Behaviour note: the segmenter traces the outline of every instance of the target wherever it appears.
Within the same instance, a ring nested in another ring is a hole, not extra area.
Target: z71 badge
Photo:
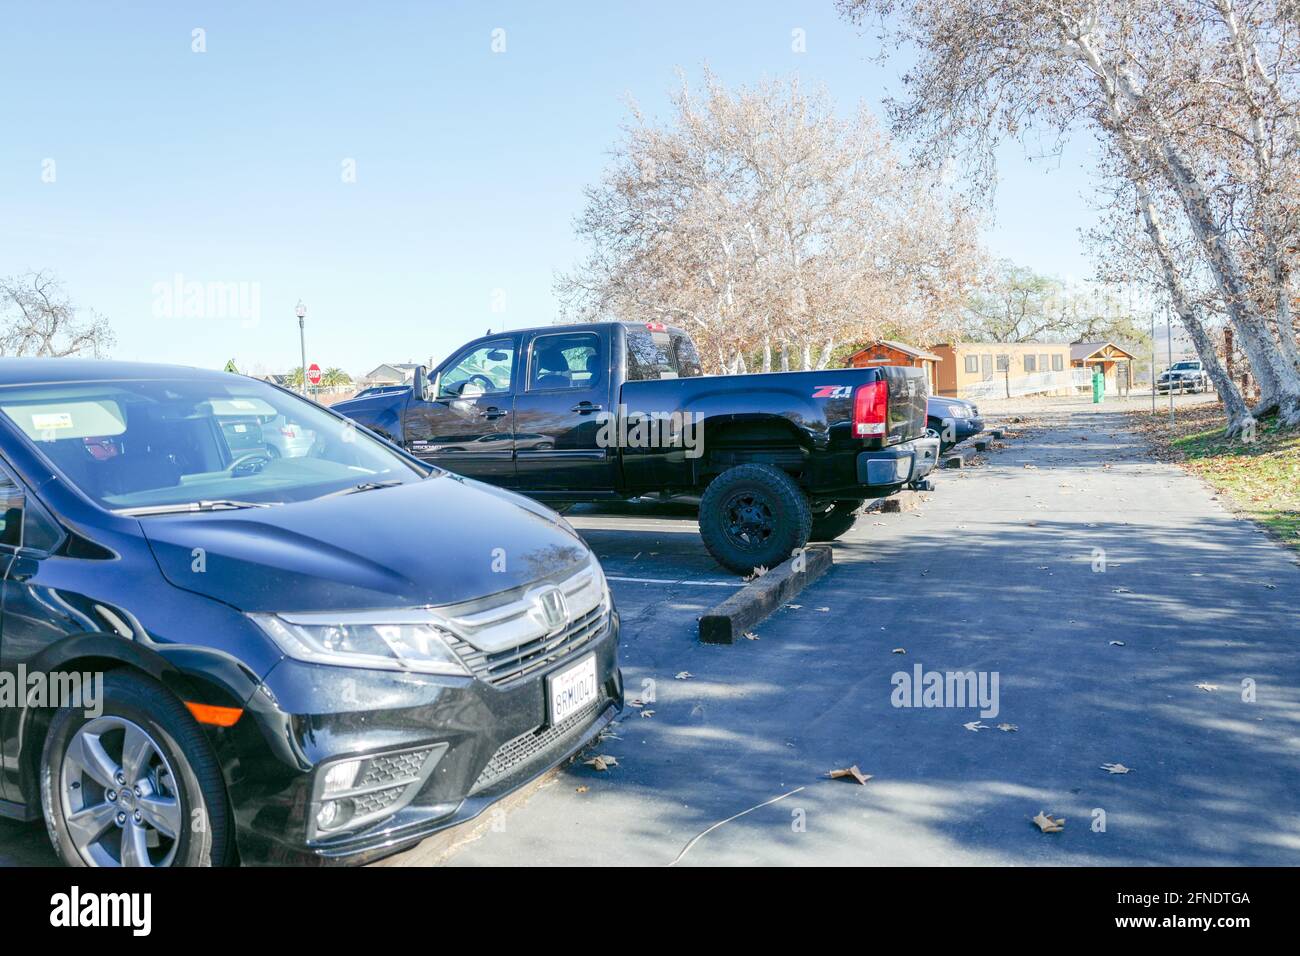
[[[812,397],[817,398],[846,398],[851,397],[853,388],[852,386],[839,386],[830,385],[826,386],[816,386],[813,393]]]

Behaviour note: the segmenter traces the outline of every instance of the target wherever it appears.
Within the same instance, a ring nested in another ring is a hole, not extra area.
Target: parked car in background
[[[468,342],[432,372],[416,368],[412,390],[364,397],[333,407],[420,458],[545,501],[562,502],[699,495],[700,530],[706,547],[721,565],[739,573],[776,565],[808,541],[833,539],[851,528],[864,499],[887,496],[923,480],[937,462],[939,439],[926,435],[926,379],[923,370],[894,366],[728,376],[703,376],[694,344],[684,331],[657,324],[608,322],[507,331]]]
[[[21,698],[0,710],[0,816],[45,822],[56,852],[68,865],[159,866],[294,862],[359,862],[391,853],[481,812],[495,800],[579,750],[623,707],[617,659],[618,617],[597,559],[564,519],[528,498],[430,466],[298,395],[244,376],[161,366],[58,359],[0,361],[0,556],[4,561],[0,672],[85,676],[78,699]],[[274,455],[264,439],[289,421],[314,438],[304,454]]]
[[[945,451],[957,444],[983,432],[986,426],[976,405],[968,400],[931,395],[927,401],[927,435],[941,440],[941,450]]]
[[[1212,385],[1200,359],[1175,362],[1157,378],[1156,388],[1158,392],[1176,391],[1181,392],[1204,392],[1209,390]]]

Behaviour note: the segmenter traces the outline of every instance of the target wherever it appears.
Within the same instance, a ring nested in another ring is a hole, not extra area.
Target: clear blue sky
[[[571,229],[585,186],[598,178],[632,95],[651,115],[661,115],[678,65],[695,77],[706,63],[729,85],[797,71],[805,83],[825,84],[843,111],[898,90],[902,61],[872,62],[878,44],[838,18],[832,2],[553,3],[28,3],[7,8],[0,37],[0,81],[5,89],[5,133],[0,138],[0,276],[42,267],[56,271],[73,299],[108,316],[118,336],[112,357],[217,366],[234,356],[243,368],[284,369],[297,363],[296,301],[308,304],[308,360],[361,373],[379,363],[437,357],[484,329],[550,323],[556,315],[552,276],[581,257]],[[1004,151],[996,222],[986,237],[994,253],[1061,277],[1086,278],[1091,270],[1077,232],[1091,221],[1086,149],[1078,145],[1061,163],[1026,162],[1019,146]],[[155,316],[155,286],[179,274],[188,281],[259,283],[261,321]],[[807,53],[791,52],[791,30],[806,30]],[[206,31],[206,53],[191,52],[193,29]],[[490,50],[495,28],[505,29],[506,52]],[[341,181],[346,159],[356,162],[356,183]],[[42,182],[45,160],[54,160],[55,182]]]

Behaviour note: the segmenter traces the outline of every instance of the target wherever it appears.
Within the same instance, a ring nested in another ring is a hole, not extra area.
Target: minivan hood
[[[457,603],[523,585],[587,560],[586,543],[561,525],[541,506],[516,494],[441,472],[421,482],[274,507],[187,515],[141,517],[139,522],[166,579],[175,586],[204,595],[249,612],[386,609]]]

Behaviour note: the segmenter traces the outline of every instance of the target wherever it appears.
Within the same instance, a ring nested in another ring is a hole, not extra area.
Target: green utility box
[[[1103,402],[1104,394],[1104,375],[1100,369],[1094,369],[1093,374],[1093,404],[1099,404]]]

